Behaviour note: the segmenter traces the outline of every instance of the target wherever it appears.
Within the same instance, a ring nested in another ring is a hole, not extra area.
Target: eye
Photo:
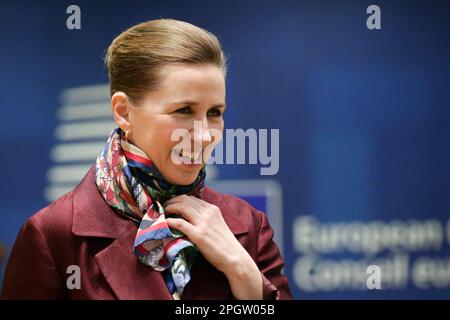
[[[217,108],[213,108],[213,109],[208,110],[208,116],[216,117],[220,117],[222,115],[222,111],[221,110]]]
[[[190,114],[192,111],[190,106],[185,106],[185,107],[178,109],[175,111],[176,113],[185,114]]]

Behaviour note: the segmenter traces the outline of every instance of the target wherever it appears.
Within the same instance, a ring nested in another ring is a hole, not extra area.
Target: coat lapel
[[[165,283],[162,273],[155,270],[145,265],[139,261],[132,251],[134,239],[137,228],[130,227],[120,235],[112,244],[97,254],[95,258],[100,268],[108,283],[118,298],[122,300],[130,299],[137,300],[151,299],[164,300],[168,300],[173,299]]]
[[[155,271],[141,263],[133,253],[133,243],[138,227],[133,221],[118,214],[104,201],[95,184],[95,166],[92,167],[74,191],[73,200],[73,219],[72,232],[78,236],[113,239],[112,243],[94,256],[101,272],[118,299],[173,299],[166,285],[162,273]]]

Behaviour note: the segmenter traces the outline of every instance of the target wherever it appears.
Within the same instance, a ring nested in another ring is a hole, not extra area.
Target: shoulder
[[[61,238],[62,234],[67,234],[71,230],[73,215],[73,190],[72,190],[51,203],[34,214],[25,222],[24,226],[30,225],[40,230],[45,236],[54,234],[55,238]]]
[[[111,229],[110,226],[114,224],[114,220],[115,216],[98,191],[95,182],[95,165],[93,165],[76,187],[33,215],[27,222],[35,225],[42,231],[44,235],[53,236],[69,237],[71,235],[87,235],[104,234],[104,229]]]
[[[79,197],[84,193],[93,193],[89,188],[89,183],[88,172],[76,187],[52,202],[31,216],[21,228],[25,230],[27,226],[37,229],[47,238],[64,241],[72,234],[74,215],[76,207],[81,207],[82,211],[86,211],[82,208],[90,205],[85,197]]]
[[[40,229],[44,232],[48,230],[55,229],[59,229],[72,224],[72,216],[73,190],[63,195],[45,207],[38,211],[28,219],[27,223],[32,223],[36,225]]]

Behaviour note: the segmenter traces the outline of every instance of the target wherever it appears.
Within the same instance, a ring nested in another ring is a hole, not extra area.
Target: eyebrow
[[[180,100],[178,101],[174,101],[169,104],[174,105],[178,105],[183,104],[190,105],[194,106],[199,104],[198,103],[194,101],[188,100]],[[225,103],[220,103],[214,106],[215,107],[221,108],[225,108],[227,107]]]

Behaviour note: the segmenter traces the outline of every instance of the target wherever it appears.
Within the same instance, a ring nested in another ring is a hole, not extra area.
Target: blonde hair
[[[226,58],[222,50],[221,45],[216,36],[206,30],[186,22],[170,19],[160,19],[144,22],[136,25],[123,32],[113,40],[106,53],[105,61],[108,71],[111,95],[119,91],[126,93],[133,103],[138,103],[146,92],[157,89],[161,79],[160,69],[163,65],[184,63],[191,64],[211,64],[220,67],[226,76]]]

